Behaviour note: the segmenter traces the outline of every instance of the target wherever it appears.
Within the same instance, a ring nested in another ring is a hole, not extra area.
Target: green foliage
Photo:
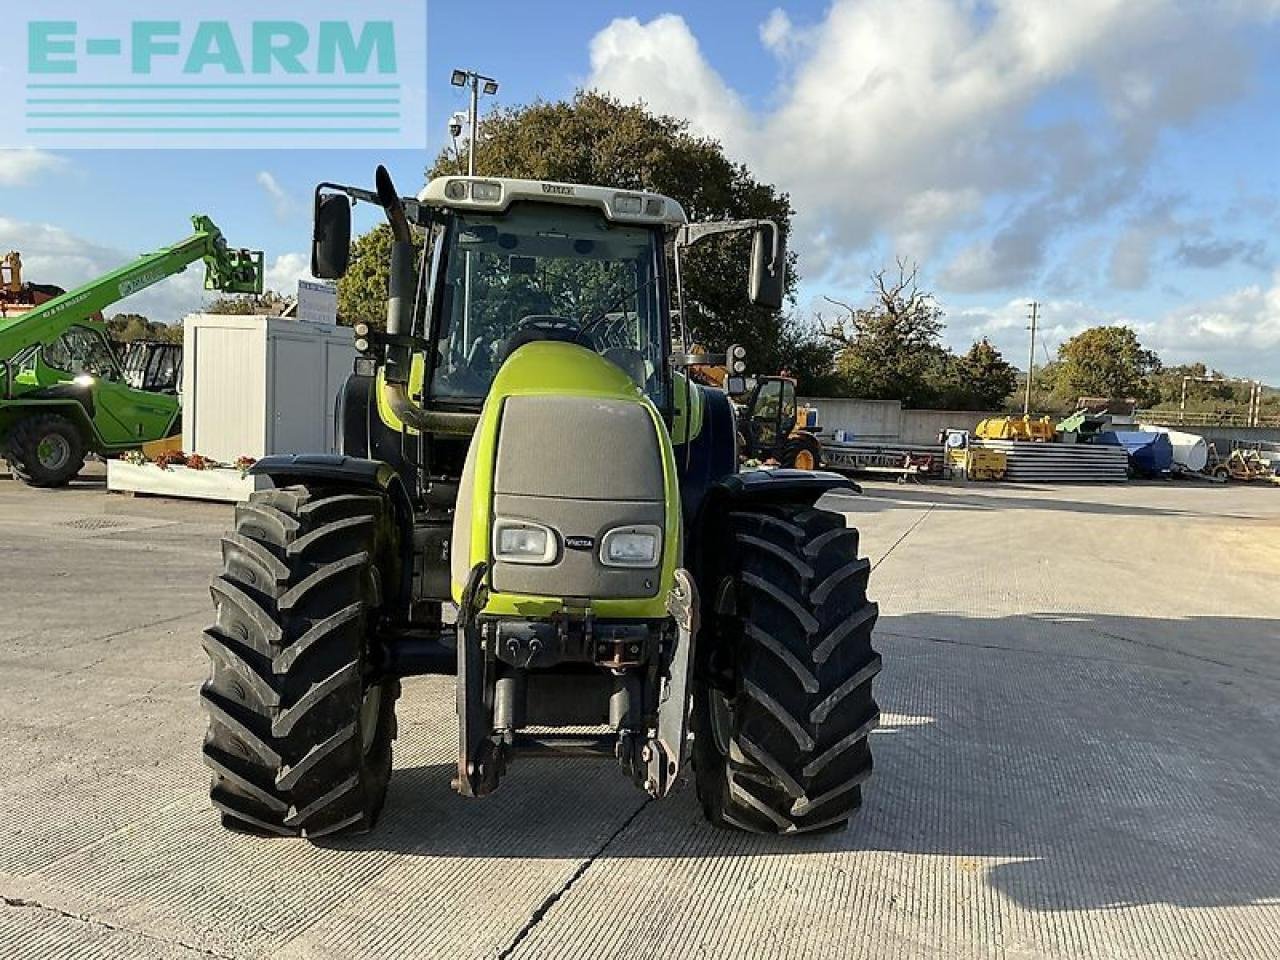
[[[1068,399],[1084,396],[1114,398],[1135,398],[1144,406],[1160,395],[1152,378],[1161,368],[1158,355],[1143,348],[1135,332],[1126,326],[1101,326],[1088,329],[1066,341],[1059,347],[1058,354],[1061,370],[1057,378],[1056,393]]]
[[[981,410],[997,409],[1002,406],[1015,388],[1017,383],[1017,373],[1014,367],[1006,361],[1001,353],[985,337],[973,344],[968,352],[953,364],[960,386],[967,392],[965,408]]]
[[[291,305],[292,299],[275,290],[268,290],[260,295],[239,295],[229,294],[216,297],[204,306],[203,311],[208,314],[225,315],[251,315],[280,316],[287,307]]]
[[[383,223],[355,239],[352,245],[350,263],[347,273],[337,283],[337,310],[340,323],[348,325],[364,322],[372,328],[380,330],[385,328],[386,306],[392,239],[389,226]],[[425,238],[415,231],[415,245],[420,252]]]
[[[946,366],[946,352],[941,344],[943,311],[931,294],[917,288],[915,269],[899,261],[897,278],[891,278],[884,269],[874,275],[874,303],[867,308],[855,308],[835,300],[829,301],[848,312],[825,333],[837,346],[837,369],[852,396],[868,399],[898,399],[907,407],[929,406],[936,398],[938,381]]]
[[[108,335],[112,340],[119,342],[128,342],[136,340],[171,342],[183,342],[183,326],[179,324],[173,326],[151,321],[144,316],[134,313],[121,313],[113,316],[105,322]]]
[[[899,260],[895,277],[884,269],[873,275],[874,300],[870,306],[858,308],[827,298],[847,313],[823,332],[836,349],[837,393],[870,399],[895,399],[912,408],[987,410],[1002,408],[1017,384],[1017,372],[986,338],[977,342],[961,357],[942,345],[943,312],[931,293],[918,289],[915,267]]]
[[[482,119],[476,147],[477,171],[494,175],[612,186],[663,193],[680,202],[691,220],[772,218],[786,233],[793,212],[787,195],[754,179],[746,167],[727,158],[718,142],[690,133],[687,122],[593,92],[578,92],[571,100],[498,110]],[[745,299],[750,238],[743,236],[706,240],[681,260],[692,338],[710,349],[723,349],[732,342],[746,346],[752,370],[772,372],[788,365],[799,372],[798,360],[822,359],[813,335],[784,313],[748,305]],[[466,168],[450,151],[444,151],[427,176],[457,173]],[[790,255],[789,296],[796,282],[794,255]]]

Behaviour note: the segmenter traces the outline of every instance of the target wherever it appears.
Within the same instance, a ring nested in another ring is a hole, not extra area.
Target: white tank
[[[1169,438],[1173,454],[1173,460],[1175,464],[1193,472],[1201,472],[1208,464],[1208,445],[1205,439],[1198,435],[1177,431],[1165,427],[1142,424],[1140,428],[1143,432],[1161,433],[1166,434]]]

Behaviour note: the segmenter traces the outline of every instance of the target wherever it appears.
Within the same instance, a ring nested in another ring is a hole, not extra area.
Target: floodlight
[[[468,77],[467,72],[459,69],[453,69],[451,77],[451,84],[458,87],[462,87],[466,85]]]

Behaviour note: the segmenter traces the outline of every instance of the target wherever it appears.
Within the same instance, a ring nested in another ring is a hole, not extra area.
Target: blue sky
[[[502,105],[568,96],[577,86],[595,86],[679,114],[791,194],[798,211],[796,239],[804,281],[797,308],[806,317],[839,315],[823,296],[855,303],[866,298],[869,272],[902,256],[919,262],[923,284],[936,292],[948,313],[948,340],[961,349],[978,336],[990,336],[1016,363],[1025,363],[1025,302],[1041,301],[1048,349],[1079,329],[1097,322],[1129,322],[1169,363],[1200,357],[1229,371],[1280,382],[1280,28],[1276,0],[1235,0],[1231,5],[1093,0],[1058,5],[974,0],[672,0],[668,2],[433,0],[428,7],[429,155],[408,151],[77,151],[32,155],[0,154],[0,247],[24,250],[31,279],[71,285],[131,254],[183,237],[190,212],[209,213],[235,243],[265,248],[277,284],[291,284],[305,261],[311,187],[321,179],[367,183],[377,162],[386,162],[408,193],[443,142],[448,116],[466,100],[447,80],[452,66],[472,67],[500,78]],[[167,320],[199,305],[198,278],[185,276],[139,298],[137,307]]]

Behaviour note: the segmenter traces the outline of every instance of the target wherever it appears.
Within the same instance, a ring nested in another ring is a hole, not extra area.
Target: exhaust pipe
[[[379,164],[375,176],[376,194],[388,220],[393,240],[391,252],[386,321],[386,332],[392,338],[403,337],[410,333],[417,286],[416,252],[412,239],[412,231],[401,198],[387,169]],[[383,396],[388,406],[403,423],[422,432],[467,435],[473,433],[479,418],[477,414],[429,411],[416,404],[407,392],[412,365],[412,348],[408,341],[392,339],[387,348],[384,372]]]

